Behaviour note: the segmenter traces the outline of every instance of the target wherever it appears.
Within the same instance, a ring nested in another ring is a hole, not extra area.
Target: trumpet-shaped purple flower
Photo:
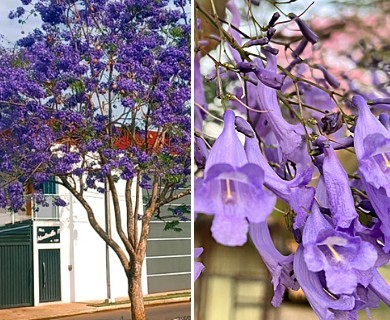
[[[357,315],[353,310],[355,302],[354,296],[349,295],[339,295],[337,297],[327,293],[326,289],[323,285],[322,280],[319,273],[313,272],[309,269],[305,262],[304,255],[304,250],[302,244],[300,244],[294,256],[294,264],[293,264],[296,277],[310,304],[314,311],[321,320],[352,319],[356,319]]]
[[[349,182],[347,174],[337,158],[336,153],[325,138],[321,137],[321,143],[323,147],[324,155],[323,162],[321,167],[322,175],[323,175],[326,188],[328,202],[334,224],[339,228],[348,228],[351,224],[358,216],[354,204],[354,200],[349,186]]]
[[[266,85],[259,81],[257,86],[258,104],[260,110],[265,111],[264,116],[273,132],[280,145],[282,151],[286,158],[304,167],[311,165],[311,160],[306,150],[305,131],[302,124],[293,125],[285,121],[283,117],[278,103],[276,90]],[[267,65],[265,70],[272,73],[276,76],[277,67],[276,56],[268,51],[263,50],[263,52],[267,58]],[[264,69],[260,60],[258,63],[258,70]]]
[[[196,262],[195,260],[194,265],[194,281],[196,281],[205,267],[201,262]],[[197,248],[194,248],[194,258],[199,258],[199,257],[202,253],[203,252],[203,248],[201,247]]]
[[[310,167],[297,174],[295,178],[290,181],[282,180],[270,166],[260,151],[257,139],[251,138],[246,138],[245,143],[245,149],[249,162],[254,163],[261,167],[264,171],[264,185],[273,192],[281,199],[289,204],[291,208],[297,215],[295,219],[294,228],[298,228],[302,227],[305,221],[307,214],[310,210],[314,199],[315,189],[306,185],[311,181],[312,173],[312,168]]]
[[[308,218],[303,232],[304,257],[308,269],[313,272],[317,272],[324,271],[325,275],[327,288],[334,294],[351,294],[355,291],[358,284],[362,284],[365,288],[369,284],[372,278],[372,272],[378,257],[375,248],[369,243],[364,241],[358,236],[352,235],[346,232],[338,231],[330,224],[320,212],[317,205],[313,204],[312,211]]]
[[[359,170],[363,186],[377,215],[382,223],[381,228],[384,235],[385,244],[384,251],[390,252],[390,133],[370,111],[364,99],[360,96],[354,96],[352,102],[357,108],[359,113],[354,134],[354,144],[356,155],[358,159]]]
[[[264,221],[271,212],[275,203],[275,197],[263,189],[264,172],[258,165],[248,162],[244,149],[236,134],[234,126],[235,119],[234,112],[227,110],[224,117],[225,122],[223,131],[214,144],[207,158],[203,182],[196,182],[195,197],[195,212],[215,215],[211,230],[216,241],[224,245],[233,246],[243,245],[247,241],[248,221],[258,223]]]
[[[250,235],[253,242],[262,258],[263,261],[272,275],[272,282],[274,286],[274,296],[272,300],[272,305],[276,307],[279,306],[282,301],[285,290],[288,288],[295,290],[299,290],[299,285],[295,278],[293,270],[293,255],[284,256],[275,248],[266,222],[255,224],[250,224]]]

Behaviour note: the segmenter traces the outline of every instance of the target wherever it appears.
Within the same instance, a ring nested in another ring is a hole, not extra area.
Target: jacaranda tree
[[[44,182],[55,177],[85,208],[91,226],[118,256],[128,279],[128,291],[131,302],[132,319],[143,320],[145,316],[141,284],[141,267],[144,260],[150,221],[160,206],[187,195],[190,191],[180,192],[179,188],[187,185],[190,172],[190,59],[190,27],[184,8],[186,1],[146,0],[22,0],[22,6],[10,12],[9,17],[28,24],[30,15],[41,17],[42,25],[17,41],[13,48],[0,48],[0,168],[1,174],[0,205],[16,212],[24,206],[24,189],[27,184],[34,190],[31,195],[38,204],[45,201],[41,189]],[[113,204],[116,230],[122,243],[115,242],[98,222],[85,194],[90,188],[102,193],[108,190]],[[143,197],[139,188],[147,189],[150,195],[142,217],[138,215],[139,205],[131,199]],[[126,209],[121,209],[118,195],[125,195]],[[64,199],[56,198],[55,205],[66,205]],[[118,181],[124,181],[122,190],[118,190]],[[142,218],[142,227],[138,230],[137,221]]]
[[[288,13],[279,6],[295,1],[273,2],[277,11],[268,17],[263,16],[266,10],[256,10],[254,5],[265,5],[260,1],[243,2],[231,0],[226,3],[226,16],[219,16],[215,8],[208,8],[196,1],[196,15],[202,22],[197,24],[195,53],[195,157],[198,178],[195,182],[195,213],[212,215],[211,234],[215,241],[226,246],[241,246],[247,243],[248,234],[271,275],[274,289],[272,304],[279,307],[287,289],[302,289],[313,309],[321,320],[358,319],[358,311],[379,307],[381,299],[390,308],[390,287],[377,270],[390,261],[390,152],[388,72],[377,63],[375,71],[387,85],[370,87],[371,92],[349,88],[353,77],[346,72],[343,76],[334,76],[322,62],[320,54],[321,40],[300,15]],[[273,213],[277,199],[288,207],[283,218],[297,249],[284,256],[275,246],[270,234],[267,218]],[[358,162],[354,172],[347,173],[335,150],[348,149],[350,159]],[[217,120],[224,123],[222,132],[214,138],[204,125]],[[207,60],[215,65],[205,77],[201,72],[200,66]],[[208,270],[198,261],[195,266],[196,278]],[[196,257],[202,254],[202,248],[197,248]],[[209,47],[217,49],[210,53]]]

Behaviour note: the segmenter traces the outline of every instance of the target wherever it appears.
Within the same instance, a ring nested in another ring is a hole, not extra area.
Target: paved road
[[[190,319],[189,317],[191,313],[191,304],[187,302],[185,303],[181,303],[164,305],[154,306],[147,306],[146,309],[148,320],[171,320],[176,318],[180,319],[181,317],[185,320]],[[129,309],[118,309],[120,310],[115,310],[95,313],[91,314],[83,315],[61,318],[57,318],[57,320],[130,320]]]

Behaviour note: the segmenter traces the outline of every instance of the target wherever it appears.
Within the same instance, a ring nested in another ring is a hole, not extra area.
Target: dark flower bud
[[[301,54],[302,54],[306,47],[308,43],[308,40],[305,38],[304,38],[295,49],[292,53],[292,56],[296,58]]]
[[[334,88],[337,89],[340,85],[340,84],[332,74],[331,75],[327,69],[326,71],[326,68],[319,64],[317,64],[316,67],[320,70],[321,70],[323,74],[325,79],[328,83],[330,85]]]
[[[271,29],[270,27],[267,31],[266,36],[269,40],[275,35],[276,31],[276,29],[271,27]]]
[[[279,12],[275,12],[271,18],[268,24],[269,26],[273,27],[276,21],[280,18],[280,14]]]
[[[240,72],[244,73],[255,72],[257,69],[257,67],[256,63],[250,62],[244,62],[246,61],[237,63],[237,68],[238,68]]]
[[[285,77],[285,76],[281,74],[277,74],[268,70],[262,69],[258,70],[256,74],[258,78],[263,84],[267,86],[275,89],[280,90],[283,84]]]
[[[266,51],[274,55],[277,55],[279,51],[279,49],[271,47],[272,46],[267,46],[262,48],[262,52]]]
[[[236,129],[237,131],[242,133],[246,136],[250,138],[253,138],[255,135],[253,130],[249,123],[246,120],[239,116],[236,116],[235,119],[235,123]]]
[[[379,115],[379,120],[383,125],[386,129],[390,131],[390,115],[386,113],[383,113]]]
[[[286,70],[291,72],[291,70],[301,61],[297,58],[296,58],[292,60],[286,68]]]
[[[251,0],[251,4],[258,6],[260,5],[261,0]]]
[[[313,44],[315,44],[318,40],[318,36],[310,29],[306,23],[293,13],[288,14],[288,15],[290,19],[295,21],[297,23],[298,27],[305,38]]]
[[[264,37],[263,38],[255,39],[256,40],[251,40],[247,42],[243,45],[243,49],[244,48],[257,45],[263,45],[268,44],[269,40],[268,38]]]
[[[208,154],[208,150],[206,145],[203,139],[199,137],[195,136],[194,151],[194,156],[195,162],[199,169],[203,169],[205,166]]]
[[[329,113],[324,116],[321,120],[322,124],[323,123],[322,127],[322,131],[326,133],[327,134],[333,133],[340,129],[343,126],[342,119],[340,112],[336,112],[334,113]]]

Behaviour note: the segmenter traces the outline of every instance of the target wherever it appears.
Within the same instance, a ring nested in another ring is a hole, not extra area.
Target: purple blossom
[[[196,164],[199,167],[197,168],[203,169],[205,166],[208,154],[208,151],[205,143],[203,139],[195,136],[194,151],[194,156]]]
[[[269,124],[272,131],[280,145],[282,151],[286,158],[306,168],[311,162],[310,158],[306,151],[305,132],[303,127],[301,124],[295,125],[290,124],[284,120],[278,103],[276,90],[265,85],[260,81],[257,86],[258,104],[260,110],[264,111],[263,115]],[[277,67],[276,56],[266,51],[263,51],[267,58],[267,67],[264,69],[276,75]],[[263,68],[261,61],[258,62],[259,69]]]
[[[221,134],[215,142],[208,156],[202,183],[197,183],[195,191],[195,212],[215,215],[211,229],[213,236],[217,242],[231,246],[243,245],[247,239],[248,223],[247,219],[251,222],[257,223],[265,220],[272,210],[276,198],[262,189],[263,171],[258,165],[248,163],[244,149],[238,138],[234,128],[235,117],[233,111],[227,110],[224,116],[225,125]]]
[[[378,257],[374,247],[368,242],[363,241],[359,236],[355,236],[343,231],[338,231],[322,216],[317,205],[313,205],[312,210],[305,225],[303,234],[304,256],[307,267],[310,271],[315,272],[324,271],[326,279],[327,288],[334,294],[351,294],[355,291],[358,284],[367,287],[372,278],[372,271]]]
[[[350,314],[356,315],[353,311],[355,300],[353,296],[344,294],[336,296],[328,294],[322,283],[322,279],[318,273],[309,270],[305,262],[302,243],[300,244],[295,254],[293,265],[296,277],[308,301],[320,320],[326,320],[347,319]]]
[[[66,201],[65,201],[59,197],[56,197],[54,200],[54,205],[59,206],[65,207],[67,205]]]
[[[354,220],[358,218],[358,216],[355,207],[354,200],[350,188],[347,174],[339,161],[335,152],[331,146],[323,146],[324,153],[324,157],[321,169],[325,184],[327,193],[327,202],[328,202],[334,224],[339,228],[348,228]],[[324,137],[322,140],[323,143],[328,142]]]
[[[307,168],[303,171],[297,174],[293,180],[287,181],[281,179],[269,165],[264,157],[261,153],[259,148],[259,144],[257,140],[253,138],[246,138],[245,143],[245,150],[249,162],[256,164],[262,168],[264,172],[264,185],[273,192],[280,198],[289,204],[296,214],[294,226],[296,228],[302,227],[314,200],[315,189],[311,187],[307,186],[312,177],[312,168]]]
[[[272,300],[272,304],[275,308],[281,304],[285,291],[288,287],[294,290],[299,290],[299,285],[297,282],[293,273],[293,260],[294,258],[292,254],[287,256],[282,255],[275,247],[269,232],[268,226],[266,222],[256,224],[250,223],[250,236],[259,253],[272,276],[272,282],[274,286],[274,296]]]
[[[195,260],[194,265],[194,281],[196,281],[205,267],[201,262],[196,262]],[[199,257],[202,253],[203,252],[203,248],[201,247],[197,248],[194,248],[194,258],[199,258]]]
[[[385,245],[384,250],[389,253],[390,247],[390,165],[390,133],[370,111],[364,99],[360,96],[354,96],[352,102],[358,110],[359,114],[354,133],[354,145],[359,167],[360,174],[362,183],[373,206],[377,215],[382,223],[381,228],[384,235]]]
[[[308,27],[306,23],[293,13],[290,13],[288,16],[297,23],[298,26],[301,32],[305,38],[313,44],[315,44],[318,40],[318,36]]]
[[[325,79],[328,83],[330,85],[334,88],[336,89],[339,88],[340,84],[340,82],[336,80],[336,78],[323,66],[319,64],[317,64],[316,67],[320,70],[321,70],[323,74]]]

